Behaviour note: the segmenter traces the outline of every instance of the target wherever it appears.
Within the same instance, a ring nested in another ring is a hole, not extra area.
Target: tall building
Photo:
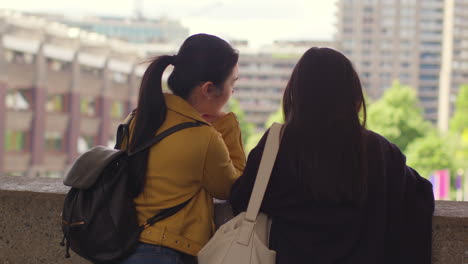
[[[258,50],[253,50],[249,48],[247,42],[231,42],[240,51],[239,68],[239,78],[235,90],[234,97],[239,101],[242,108],[245,112],[247,121],[253,123],[259,131],[264,129],[264,124],[270,115],[278,110],[281,106],[282,97],[288,81],[297,62],[304,52],[311,47],[334,47],[335,43],[331,41],[277,41],[271,45],[263,47]]]
[[[438,124],[440,130],[446,130],[449,125],[449,118],[454,109],[454,103],[460,87],[463,84],[468,84],[468,1],[464,0],[444,0],[444,25],[443,42],[440,85],[439,112],[439,120]]]
[[[397,80],[416,89],[426,118],[435,123],[439,120],[448,119],[449,111],[445,111],[445,117],[441,117],[440,104],[450,104],[450,98],[446,98],[440,94],[441,102],[439,100],[439,92],[443,90],[442,81],[439,77],[443,63],[442,57],[444,49],[451,54],[454,61],[461,60],[463,40],[468,40],[468,36],[454,32],[468,25],[465,20],[468,16],[466,10],[467,0],[338,0],[338,30],[337,39],[343,52],[353,61],[362,79],[364,88],[371,99],[378,99],[386,89],[390,87],[393,81]],[[455,40],[456,46],[450,47],[450,41],[442,41],[445,39]],[[448,14],[447,6],[452,6],[452,12]],[[452,18],[458,23],[448,24]],[[450,74],[457,74],[450,69]]]

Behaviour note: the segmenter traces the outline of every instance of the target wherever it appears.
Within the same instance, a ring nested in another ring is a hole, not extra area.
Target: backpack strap
[[[158,143],[165,138],[170,135],[176,132],[187,128],[194,127],[198,127],[207,124],[202,122],[199,121],[195,122],[187,122],[179,124],[168,129],[164,131],[140,147],[136,150],[127,154],[130,157],[149,148]],[[140,228],[141,231],[153,225],[158,222],[163,220],[175,214],[185,207],[193,198],[193,196],[186,201],[182,203],[167,209],[163,209],[158,213],[152,217],[147,220]]]
[[[163,220],[175,214],[185,207],[193,198],[194,196],[182,203],[173,207],[165,209],[162,209],[159,213],[152,217],[148,219],[147,220],[140,228],[142,230],[148,228],[148,227],[153,225],[158,222]]]
[[[163,140],[165,138],[174,133],[184,129],[193,127],[197,127],[208,124],[200,121],[195,122],[187,122],[176,125],[164,131],[155,137],[151,139],[141,146],[134,151],[127,153],[128,157],[134,156],[134,155],[146,150]],[[159,213],[154,216],[150,218],[140,227],[140,231],[146,228],[175,214],[185,207],[193,198],[193,197],[184,202],[175,206],[166,209],[162,209]],[[129,128],[130,124],[136,113],[136,110],[133,110],[129,117],[127,118],[125,123],[118,126],[117,135],[115,149],[120,149],[123,141],[126,136],[127,138],[127,143],[129,140]]]
[[[187,122],[176,125],[164,131],[141,146],[139,147],[135,150],[130,152],[129,150],[128,155],[130,157],[138,153],[146,150],[159,142],[168,136],[174,133],[184,129],[194,127],[198,127],[204,125],[205,125],[205,123],[199,121],[195,122]]]
[[[136,114],[136,109],[134,109],[126,119],[124,123],[119,125],[118,130],[117,128],[116,143],[113,149],[121,149],[124,138],[127,137],[127,143],[129,140],[129,130],[130,124]]]

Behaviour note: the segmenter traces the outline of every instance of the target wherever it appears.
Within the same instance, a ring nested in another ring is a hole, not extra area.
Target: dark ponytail
[[[152,61],[145,72],[143,76],[140,88],[137,110],[135,120],[135,124],[129,146],[130,151],[134,150],[153,137],[165,120],[167,110],[161,83],[163,73],[167,67],[172,64],[174,68],[168,80],[169,87],[174,94],[186,100],[191,94],[194,88],[201,83],[209,81],[213,82],[216,88],[220,90],[224,89],[224,83],[231,73],[238,61],[239,54],[225,41],[215,36],[206,34],[196,34],[186,39],[180,49],[177,55],[171,56],[161,56]],[[129,180],[130,185],[134,191],[133,195],[136,196],[142,192],[145,184],[149,150],[145,151],[131,157],[129,164],[131,173]]]
[[[174,63],[174,56],[163,55],[153,60],[146,70],[142,78],[139,94],[138,104],[135,119],[135,125],[132,129],[132,135],[129,146],[129,150],[133,151],[154,136],[156,132],[165,120],[166,112],[166,105],[161,82],[163,73],[168,66]],[[131,174],[129,184],[133,185],[131,189],[134,190],[133,196],[137,196],[142,191],[144,187],[148,158],[149,149],[137,154],[131,158],[129,163]]]

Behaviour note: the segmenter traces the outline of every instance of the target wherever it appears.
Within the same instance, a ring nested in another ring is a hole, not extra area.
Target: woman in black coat
[[[277,264],[316,263],[320,264],[335,263],[390,263],[431,263],[431,230],[434,201],[431,184],[406,164],[405,157],[398,148],[383,137],[365,128],[366,112],[363,92],[359,78],[350,61],[339,52],[326,48],[311,48],[303,56],[295,67],[284,94],[283,107],[286,120],[281,145],[262,205],[261,210],[272,218],[270,248],[277,251]],[[232,187],[230,201],[236,214],[246,210],[261,159],[268,131],[250,154],[244,173]]]

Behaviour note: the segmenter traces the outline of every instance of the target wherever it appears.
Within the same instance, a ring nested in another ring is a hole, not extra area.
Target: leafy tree
[[[246,144],[251,136],[254,132],[254,126],[253,124],[246,121],[245,113],[242,109],[239,102],[235,99],[231,99],[228,105],[228,107],[229,111],[235,113],[239,122],[243,139],[244,145]]]
[[[434,171],[442,169],[450,169],[453,173],[454,169],[451,142],[449,137],[440,137],[437,133],[433,132],[422,138],[418,138],[409,144],[406,152],[408,165],[417,170],[421,176],[426,177],[430,176]]]
[[[468,85],[464,85],[460,87],[459,93],[456,100],[455,107],[455,111],[453,116],[450,122],[450,130],[454,132],[463,133],[468,129]]]
[[[284,116],[283,109],[281,106],[277,111],[271,114],[265,123],[265,128],[267,129],[275,122],[280,123],[284,123]]]
[[[455,135],[457,144],[454,153],[454,159],[455,163],[458,168],[468,169],[468,85],[461,85],[456,101],[454,114],[450,122],[450,131]]]
[[[415,90],[396,81],[391,88],[386,91],[381,99],[368,106],[368,115],[367,124],[370,129],[382,135],[392,142],[399,146],[403,153],[409,144],[413,141],[426,135],[433,127],[423,119],[422,111],[418,105],[418,101]]]
[[[271,114],[265,123],[264,128],[267,129],[275,122],[282,123],[284,123],[284,116],[282,107],[280,107],[277,111]],[[265,132],[261,132],[259,133],[253,134],[247,141],[245,149],[246,153],[248,153],[257,145],[264,133]]]

